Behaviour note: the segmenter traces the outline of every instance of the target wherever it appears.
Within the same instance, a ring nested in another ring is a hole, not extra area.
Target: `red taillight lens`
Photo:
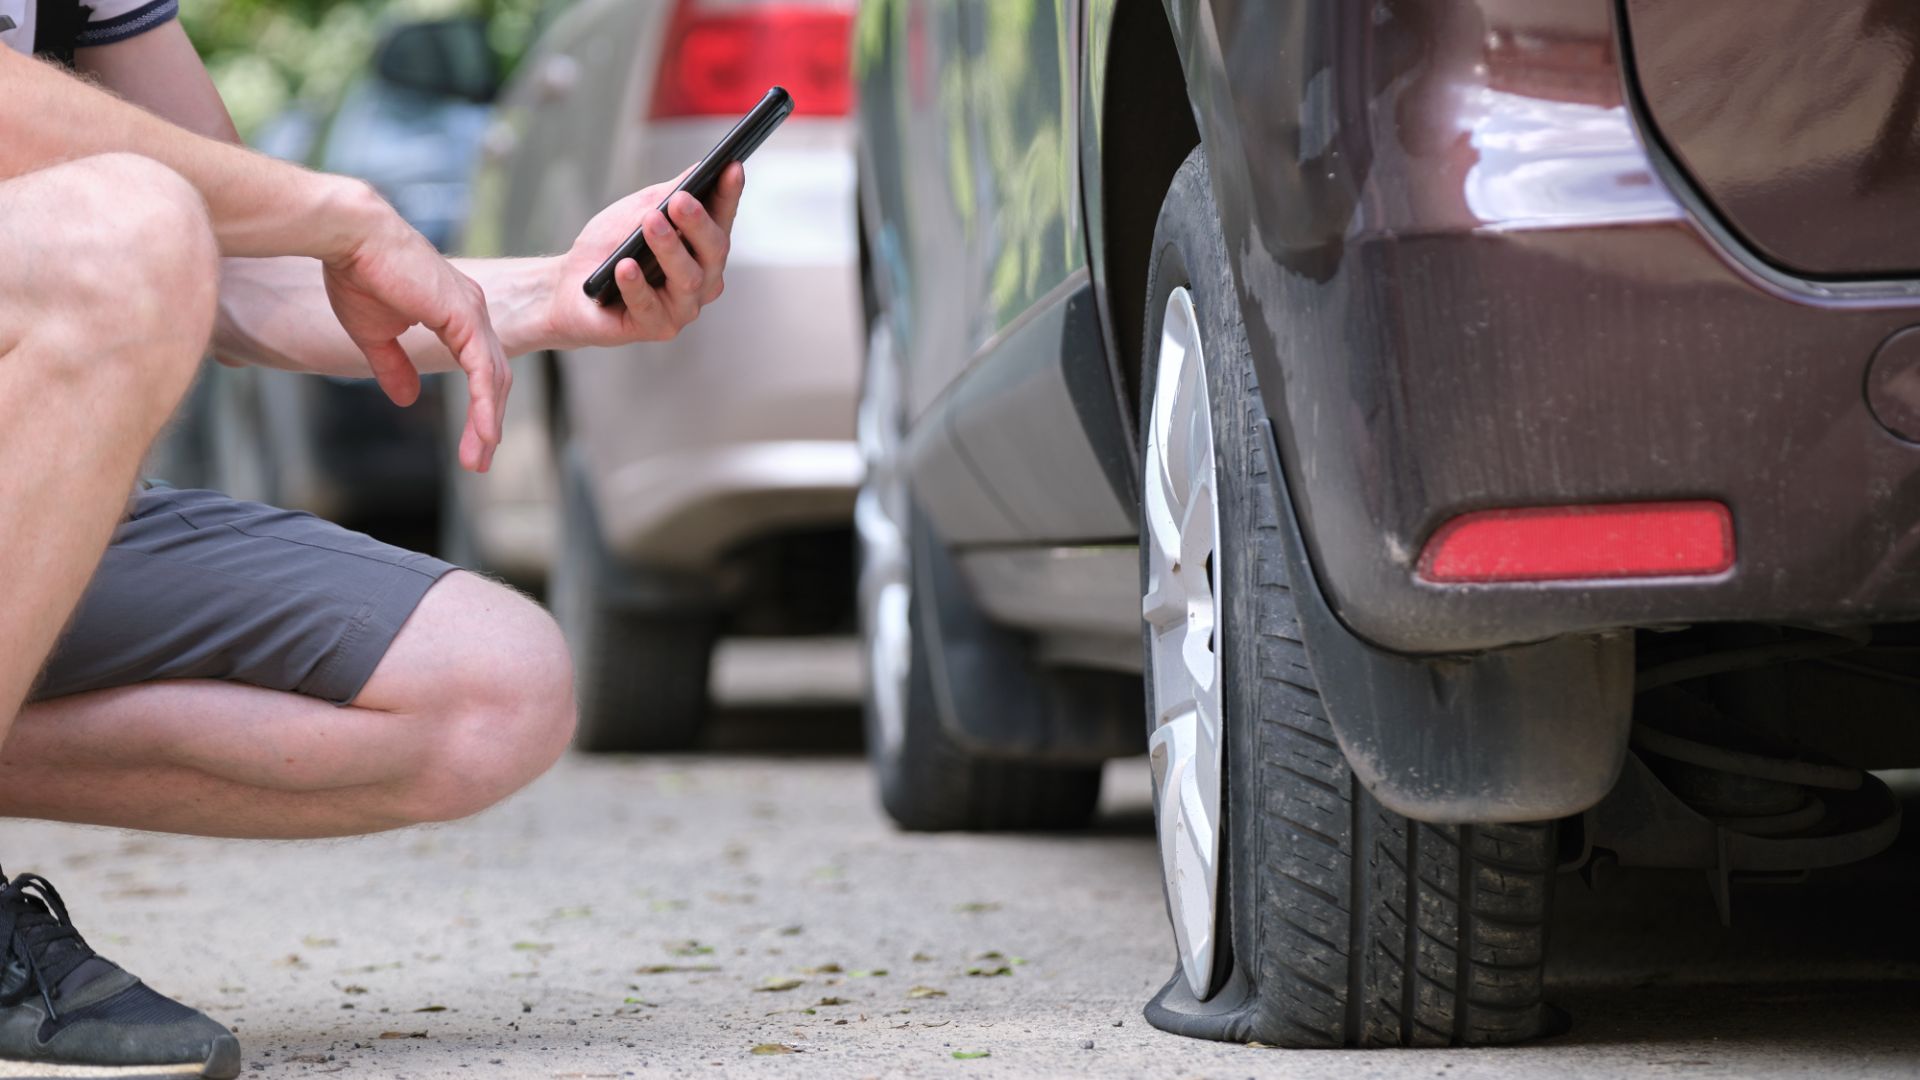
[[[1437,583],[1485,583],[1647,577],[1714,574],[1731,569],[1735,559],[1732,519],[1726,505],[1709,501],[1548,507],[1474,512],[1453,519],[1440,528],[1428,543],[1419,564],[1420,577]]]
[[[661,57],[649,114],[652,119],[741,115],[754,105],[772,85],[784,86],[794,98],[797,115],[845,116],[851,108],[850,45],[852,14],[843,8],[779,4],[758,5],[734,3],[717,7],[690,0],[681,0],[674,11]]]

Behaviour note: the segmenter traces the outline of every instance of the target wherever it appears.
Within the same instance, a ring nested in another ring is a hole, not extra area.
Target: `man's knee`
[[[468,816],[496,803],[546,772],[571,742],[575,721],[572,665],[567,646],[556,624],[542,608],[514,591],[469,574],[457,573],[437,584],[408,626],[439,641],[444,651],[431,667],[439,676],[419,679],[405,691],[418,697],[428,722],[423,734],[432,744],[422,758],[426,769],[406,786],[400,811],[411,821],[442,821]],[[430,625],[414,626],[424,616]],[[409,650],[426,643],[409,642]]]
[[[107,154],[71,161],[34,175],[43,186],[39,197],[52,203],[42,218],[58,223],[56,242],[45,245],[36,275],[43,289],[43,318],[36,320],[43,332],[73,339],[57,352],[94,368],[123,359],[140,375],[184,389],[211,333],[218,288],[218,251],[205,203],[187,180],[160,163],[132,154]]]

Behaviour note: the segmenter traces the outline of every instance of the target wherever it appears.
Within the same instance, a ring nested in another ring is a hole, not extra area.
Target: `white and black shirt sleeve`
[[[102,46],[129,39],[177,18],[179,10],[178,0],[92,0],[90,17],[76,40],[76,47]]]

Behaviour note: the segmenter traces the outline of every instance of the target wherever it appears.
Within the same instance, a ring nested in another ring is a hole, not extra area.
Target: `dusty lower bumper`
[[[1330,351],[1285,353],[1284,378],[1264,378],[1318,575],[1341,619],[1368,640],[1397,651],[1431,653],[1477,650],[1582,631],[1720,620],[1861,623],[1920,618],[1920,445],[1891,431],[1869,402],[1869,370],[1884,342],[1920,319],[1903,285],[1833,295],[1758,276],[1699,224],[1676,219],[1509,232],[1481,231],[1372,239],[1351,250],[1341,279],[1317,292],[1318,316],[1348,331]],[[1701,500],[1726,506],[1731,518],[1734,563],[1723,572],[1654,578],[1445,585],[1424,579],[1418,561],[1438,530],[1461,515],[1494,509]]]

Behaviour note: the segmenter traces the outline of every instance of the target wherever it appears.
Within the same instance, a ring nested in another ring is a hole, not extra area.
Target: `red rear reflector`
[[[1715,501],[1693,501],[1490,510],[1465,514],[1446,523],[1430,538],[1419,564],[1420,577],[1439,583],[1481,583],[1649,577],[1716,574],[1730,569],[1736,560],[1731,516],[1726,506]]]
[[[707,116],[736,117],[751,108],[772,85],[784,86],[794,98],[796,115],[845,116],[852,104],[850,57],[852,13],[844,8],[781,4],[708,7],[695,0],[681,0],[672,14],[648,113],[654,119]]]

